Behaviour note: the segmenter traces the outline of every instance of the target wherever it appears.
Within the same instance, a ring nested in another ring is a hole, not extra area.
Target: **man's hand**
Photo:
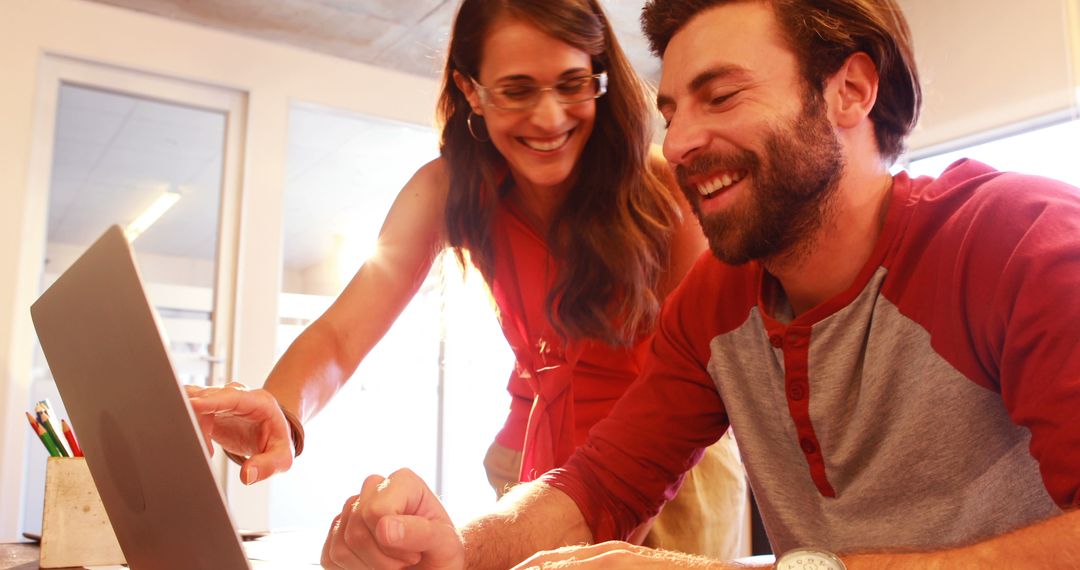
[[[519,564],[514,570],[568,569],[589,568],[604,569],[611,568],[634,569],[663,569],[672,568],[705,569],[744,568],[744,566],[730,565],[696,556],[677,552],[653,549],[617,541],[612,541],[593,545],[584,545],[564,547],[551,551],[538,553]]]
[[[325,569],[384,569],[415,568],[431,570],[456,570],[464,568],[464,548],[461,538],[439,500],[416,474],[407,469],[402,469],[385,478],[375,475],[368,477],[363,484],[360,494],[349,498],[342,511],[333,521],[322,552],[321,563]]]
[[[213,454],[212,441],[216,441],[228,452],[249,458],[242,464],[240,474],[242,482],[249,485],[267,478],[276,473],[286,471],[291,467],[293,459],[293,446],[290,428],[274,396],[265,390],[248,390],[241,382],[231,382],[221,387],[184,386],[208,447]]]

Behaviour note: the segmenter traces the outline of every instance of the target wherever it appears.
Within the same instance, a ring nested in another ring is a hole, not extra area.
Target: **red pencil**
[[[62,429],[65,437],[68,442],[74,457],[83,457],[83,453],[78,445],[73,433],[70,427],[64,419],[61,419]]]

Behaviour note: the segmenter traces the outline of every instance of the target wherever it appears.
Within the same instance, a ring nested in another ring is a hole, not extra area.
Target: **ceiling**
[[[377,66],[427,77],[438,77],[442,69],[450,26],[460,0],[92,0],[102,3],[291,45]],[[644,0],[600,0],[625,51],[639,73],[655,82],[659,79],[659,61],[651,55],[638,23]]]
[[[49,206],[49,242],[86,246],[109,224],[130,222],[165,190],[179,191],[184,198],[134,243],[138,251],[181,258],[213,260],[218,226],[224,121],[218,113],[75,86],[64,86],[60,93]],[[342,238],[369,240],[374,237],[395,194],[419,165],[438,154],[433,130],[361,117],[322,108],[295,108],[290,113],[283,228],[284,266],[296,271],[319,261],[340,246]],[[300,47],[431,78],[439,75],[450,23],[459,0],[143,0],[95,0],[100,2]],[[636,24],[643,0],[602,0],[624,48],[643,72],[658,75],[659,63],[651,57]]]

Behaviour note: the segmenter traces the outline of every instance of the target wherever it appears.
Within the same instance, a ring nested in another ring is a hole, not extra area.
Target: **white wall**
[[[1076,117],[1080,71],[1080,0],[899,0],[910,24],[924,91],[923,115],[909,142],[914,155],[924,156],[938,152],[940,148],[971,144],[964,139],[987,137],[988,131],[1017,129],[1033,123]]]
[[[34,157],[48,155],[48,149],[33,149],[39,64],[48,53],[238,90],[248,96],[238,266],[234,374],[250,383],[257,383],[272,367],[281,266],[280,233],[289,102],[301,101],[419,124],[431,124],[437,82],[313,53],[79,0],[4,0],[0,25],[0,68],[4,74],[0,95],[0,224],[0,541],[18,537],[23,467],[27,437],[21,411],[28,401],[32,334],[28,308],[37,295],[45,244],[48,173],[31,167]],[[247,503],[238,525],[255,527],[265,518],[264,501],[257,496]],[[231,499],[243,502],[244,496],[229,490]]]

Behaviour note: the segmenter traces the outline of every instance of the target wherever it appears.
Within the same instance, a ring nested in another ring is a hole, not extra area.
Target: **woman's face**
[[[471,82],[465,88],[475,112],[482,117],[491,141],[505,158],[518,185],[528,185],[536,189],[567,189],[572,183],[577,164],[594,125],[596,106],[595,98],[569,104],[559,103],[553,90],[542,91],[536,105],[525,109],[511,110],[483,104]],[[490,90],[502,89],[503,93],[514,94],[516,86],[552,87],[593,73],[590,55],[545,33],[527,23],[514,19],[502,19],[495,23],[484,44],[483,57],[476,80]]]

